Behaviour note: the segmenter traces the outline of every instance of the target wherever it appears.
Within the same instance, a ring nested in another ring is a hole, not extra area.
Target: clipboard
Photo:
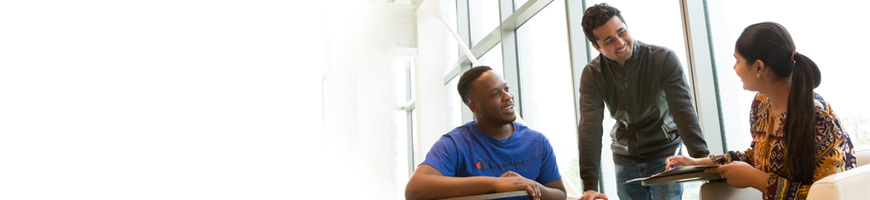
[[[642,186],[674,182],[678,183],[696,181],[706,181],[724,179],[719,173],[709,173],[703,172],[707,169],[719,167],[716,165],[697,165],[695,166],[682,166],[660,173],[648,177],[638,178],[626,181],[624,184],[637,181],[641,181]]]

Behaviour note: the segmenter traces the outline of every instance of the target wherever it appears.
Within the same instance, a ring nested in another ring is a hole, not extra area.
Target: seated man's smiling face
[[[514,109],[513,95],[510,90],[506,82],[496,73],[492,71],[486,71],[472,83],[471,101],[469,107],[479,119],[490,122],[495,122],[499,124],[506,124],[511,123],[516,120],[516,115]]]

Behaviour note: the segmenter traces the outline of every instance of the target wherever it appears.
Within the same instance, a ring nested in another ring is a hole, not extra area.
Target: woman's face
[[[737,75],[741,80],[743,84],[743,89],[750,91],[758,91],[760,79],[760,76],[756,69],[757,69],[757,63],[748,61],[744,58],[735,50],[734,55],[736,62],[734,66],[734,69]]]

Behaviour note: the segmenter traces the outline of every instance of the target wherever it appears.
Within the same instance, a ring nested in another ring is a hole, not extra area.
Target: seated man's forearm
[[[437,175],[423,174],[419,174],[415,173],[409,181],[405,193],[406,199],[439,199],[475,195],[491,193],[495,192],[493,184],[498,177],[487,177],[483,176],[469,177],[449,177]]]
[[[541,188],[541,192],[542,194],[541,199],[546,200],[563,200],[567,198],[565,191],[555,188],[554,188],[543,186],[544,187],[539,187]]]
[[[448,177],[439,175],[423,174],[416,174],[412,177],[406,189],[405,195],[406,199],[440,199],[447,198],[468,196],[486,194],[499,192],[494,187],[496,181],[498,181],[498,177],[477,176],[473,177]],[[559,200],[566,199],[566,195],[565,190],[538,184],[541,195],[541,199],[546,199]]]

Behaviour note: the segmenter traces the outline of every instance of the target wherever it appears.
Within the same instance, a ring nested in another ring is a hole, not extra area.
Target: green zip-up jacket
[[[697,114],[692,104],[692,98],[680,63],[675,53],[667,48],[646,44],[635,40],[632,56],[626,62],[623,68],[617,62],[600,55],[585,66],[580,79],[580,98],[579,102],[580,120],[578,129],[580,173],[585,190],[598,190],[601,157],[604,105],[608,108],[610,116],[617,121],[610,132],[612,140],[611,147],[613,154],[639,162],[645,162],[665,157],[671,156],[676,145],[684,140],[690,156],[695,158],[708,156],[709,152],[698,122]]]

